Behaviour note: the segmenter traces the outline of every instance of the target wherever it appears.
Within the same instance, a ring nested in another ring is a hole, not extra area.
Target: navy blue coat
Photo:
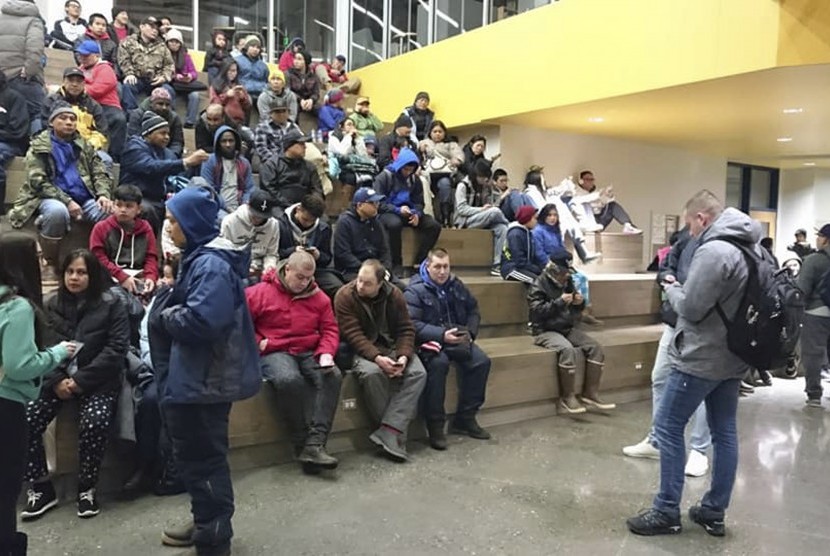
[[[316,224],[312,230],[306,232],[303,247],[316,247],[320,254],[316,262],[317,268],[326,268],[330,266],[332,261],[332,231],[330,226],[318,218]],[[298,205],[292,205],[277,219],[280,227],[280,232],[278,248],[279,259],[286,259],[293,253],[300,244],[294,236],[295,228],[290,216]]]
[[[501,274],[504,279],[514,270],[525,270],[539,275],[542,271],[546,259],[537,252],[536,245],[533,239],[531,231],[516,222],[509,224],[503,254],[501,260]]]
[[[404,293],[411,318],[416,329],[416,346],[432,340],[444,344],[443,336],[445,331],[457,326],[465,326],[473,339],[479,334],[480,314],[477,301],[462,281],[454,276],[450,277],[444,288],[447,294],[443,302],[436,284],[425,281],[421,274],[411,278],[408,286]]]
[[[182,174],[184,170],[182,160],[176,156],[173,152],[166,148],[156,149],[140,136],[131,136],[128,141],[122,153],[119,180],[119,184],[130,184],[138,186],[141,190],[144,198],[150,201],[159,202],[164,201],[166,194],[166,187],[165,180],[168,176]]]
[[[340,215],[335,228],[334,245],[334,253],[335,269],[346,274],[357,273],[364,260],[371,259],[378,259],[387,268],[391,268],[391,255],[387,234],[377,217],[362,222],[353,207]]]

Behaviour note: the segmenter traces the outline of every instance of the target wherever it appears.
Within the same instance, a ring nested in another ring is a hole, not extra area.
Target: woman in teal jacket
[[[16,531],[16,502],[20,492],[26,462],[28,429],[26,418],[26,404],[39,396],[41,376],[52,371],[65,359],[74,354],[76,345],[67,341],[46,349],[41,349],[43,319],[36,314],[35,307],[41,306],[40,273],[35,239],[21,233],[12,232],[0,235],[0,436],[5,446],[0,452],[0,554],[26,554],[27,535]]]

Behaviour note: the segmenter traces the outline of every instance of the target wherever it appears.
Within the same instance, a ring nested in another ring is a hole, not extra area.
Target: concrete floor
[[[650,402],[624,405],[609,416],[592,414],[578,418],[550,418],[495,428],[489,443],[452,436],[450,450],[440,454],[419,443],[413,449],[413,462],[399,466],[368,453],[345,453],[335,474],[325,478],[305,476],[292,464],[240,473],[234,477],[237,500],[234,555],[396,554],[498,554],[521,555],[574,554],[828,554],[827,510],[830,499],[830,412],[804,409],[803,378],[795,381],[777,380],[772,388],[761,388],[740,403],[741,461],[725,538],[714,539],[684,517],[684,533],[672,537],[641,538],[628,533],[623,520],[649,504],[657,483],[659,462],[622,457],[621,446],[642,439],[650,419]],[[164,498],[147,497],[128,504],[104,499],[102,515],[87,521],[76,518],[74,503],[65,503],[41,520],[22,527],[30,534],[31,555],[175,555],[182,551],[161,547],[158,534],[165,523],[186,514],[187,497]],[[683,508],[703,495],[708,479],[688,479]]]

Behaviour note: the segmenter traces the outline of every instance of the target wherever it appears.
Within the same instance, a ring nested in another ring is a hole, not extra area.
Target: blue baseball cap
[[[384,200],[385,196],[378,193],[373,189],[368,187],[360,187],[355,193],[353,197],[353,203],[355,204],[369,202],[376,203]]]
[[[820,228],[816,230],[817,234],[826,238],[830,238],[830,224],[825,224]]]
[[[99,44],[93,40],[89,39],[84,41],[76,48],[76,52],[80,55],[101,54],[101,50]]]

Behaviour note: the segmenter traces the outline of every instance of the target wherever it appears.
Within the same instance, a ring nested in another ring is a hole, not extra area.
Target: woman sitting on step
[[[49,423],[54,419],[65,402],[76,400],[79,408],[78,443],[79,468],[77,506],[77,515],[85,519],[99,514],[95,488],[110,429],[114,419],[116,403],[121,385],[130,332],[126,310],[122,303],[108,291],[103,268],[95,255],[85,249],[71,251],[61,265],[60,286],[58,292],[44,303],[52,334],[47,343],[59,341],[75,341],[78,351],[74,358],[45,377],[40,396],[26,407],[29,430],[28,457],[24,480],[34,482],[27,492],[27,502],[21,516],[25,520],[39,517],[57,505],[57,495],[49,478],[42,437]]]

